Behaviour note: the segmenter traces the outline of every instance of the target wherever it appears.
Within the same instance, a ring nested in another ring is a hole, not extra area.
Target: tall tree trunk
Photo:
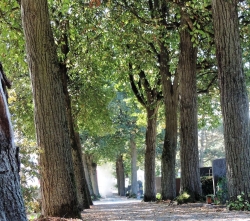
[[[190,195],[190,200],[194,201],[198,199],[202,193],[200,181],[199,164],[198,141],[197,116],[197,98],[196,75],[197,49],[191,41],[190,29],[189,31],[188,27],[188,23],[186,19],[189,19],[186,14],[182,10],[181,17],[180,44],[180,56],[179,61],[178,68],[180,75],[180,120],[180,141],[181,149],[180,153],[181,161],[181,192],[187,191]]]
[[[131,156],[131,194],[136,195],[137,195],[138,188],[136,187],[138,186],[137,181],[137,155],[136,144],[134,139],[134,135],[132,133],[130,136],[130,140]]]
[[[177,136],[177,101],[178,96],[177,92],[178,84],[178,78],[177,74],[173,77],[170,72],[169,61],[170,63],[168,47],[165,40],[166,38],[166,33],[168,29],[167,19],[169,16],[169,5],[168,1],[149,1],[149,8],[151,15],[152,20],[156,20],[161,28],[161,36],[159,36],[158,41],[160,51],[159,53],[157,49],[152,43],[150,45],[156,55],[157,55],[160,66],[160,73],[163,96],[164,105],[165,113],[165,134],[161,162],[162,166],[161,170],[162,174],[161,179],[161,195],[163,200],[170,199],[174,199],[176,196],[175,161],[176,163]]]
[[[156,149],[157,121],[157,117],[159,105],[160,101],[162,98],[158,89],[161,83],[159,74],[156,79],[156,85],[151,86],[146,76],[146,74],[142,69],[138,75],[139,77],[139,82],[136,82],[132,73],[129,75],[131,87],[137,99],[143,106],[147,112],[147,122],[146,139],[145,143],[146,147],[145,156],[145,183],[144,202],[152,201],[156,201],[155,174],[155,153]],[[133,71],[132,65],[130,62],[129,67],[131,72]]]
[[[85,153],[83,151],[83,156],[82,154],[84,168],[86,180],[91,197],[92,196],[94,196],[94,194],[91,180],[90,176],[90,172],[88,168],[87,162],[87,158]]]
[[[91,179],[92,183],[95,196],[99,197],[98,196],[100,195],[99,190],[98,184],[97,171],[97,165],[96,163],[92,161],[91,165],[92,169],[91,171],[92,171],[91,175]]]
[[[160,66],[160,70],[162,81],[162,85],[164,101],[165,115],[165,133],[163,149],[162,154],[162,167],[161,190],[161,195],[163,200],[169,199],[173,200],[176,196],[176,185],[175,164],[176,160],[177,138],[177,116],[178,98],[178,94],[177,90],[178,86],[178,79],[177,72],[173,82],[172,81],[168,63],[169,61],[169,57],[167,49],[164,43],[161,43]]]
[[[10,115],[7,103],[6,88],[7,80],[3,71],[2,65],[0,62],[0,220],[5,221],[12,221],[16,220],[21,221],[27,221],[26,214],[24,204],[21,192],[20,183],[19,171],[20,167],[19,154],[18,147],[15,147],[14,142],[13,130],[11,124]]]
[[[145,168],[144,173],[145,179],[144,177],[145,182],[145,186],[144,199],[145,202],[155,201],[156,199],[155,175],[155,158],[156,152],[155,154],[156,149],[156,145],[157,125],[157,119],[158,105],[157,107],[153,109],[147,108],[147,121],[146,140],[145,161]]]
[[[120,155],[117,157],[116,164],[116,169],[117,177],[118,191],[118,195],[123,196],[125,196],[125,177],[123,161],[123,157],[124,156]]]
[[[84,169],[80,171],[84,173],[82,177],[83,177],[84,181],[83,183],[84,187],[84,196],[86,196],[86,202],[87,200],[85,208],[90,207],[88,206],[93,205],[92,199],[91,197],[90,190],[89,190],[86,176],[84,168],[83,156],[82,151],[81,141],[80,139],[79,132],[76,132],[75,130],[75,137],[77,144],[78,149],[78,153],[81,154],[81,157],[77,156],[79,157],[81,161],[81,166],[82,164],[81,168]]]
[[[86,157],[87,167],[89,172],[90,178],[90,182],[92,186],[93,192],[94,197],[98,197],[100,195],[99,191],[97,175],[97,165],[93,160],[93,156],[90,154],[86,155]]]
[[[71,103],[70,96],[68,90],[68,80],[67,69],[66,64],[61,64],[61,69],[63,85],[63,89],[65,97],[65,104],[67,112],[67,120],[68,118],[70,136],[72,156],[73,160],[73,164],[75,177],[76,182],[77,194],[79,205],[80,210],[87,209],[93,204],[91,199],[86,181],[83,165],[82,153],[80,139],[79,134],[75,132],[74,126],[74,122],[72,114]]]
[[[249,127],[249,104],[245,80],[245,76],[243,72],[242,57],[242,52],[240,44],[239,27],[237,8],[238,1],[236,0],[227,1],[221,0],[212,0],[212,7],[214,27],[216,48],[216,54],[218,65],[218,71],[221,95],[220,93],[224,130],[224,137],[226,158],[227,170],[227,176],[229,197],[234,200],[237,199],[237,195],[244,193],[246,198],[249,198],[250,190],[250,166]]]
[[[42,215],[47,216],[70,217],[80,217],[80,212],[78,204],[73,166],[67,116],[65,105],[65,98],[63,93],[62,76],[60,69],[56,51],[56,47],[51,29],[48,8],[47,0],[21,0],[22,20],[26,44],[27,56],[31,77],[33,93],[33,98],[35,106],[35,122],[37,137],[37,142],[40,149],[40,167],[41,179],[42,205]]]

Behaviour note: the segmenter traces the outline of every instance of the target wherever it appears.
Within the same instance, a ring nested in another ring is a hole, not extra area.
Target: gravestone
[[[227,198],[227,194],[226,177],[226,159],[224,158],[220,159],[213,160],[212,164],[213,178],[213,183],[214,195],[217,195],[221,194],[221,200],[224,202],[222,202],[223,204],[226,200]]]
[[[200,167],[200,177],[208,176],[212,176],[212,167]]]

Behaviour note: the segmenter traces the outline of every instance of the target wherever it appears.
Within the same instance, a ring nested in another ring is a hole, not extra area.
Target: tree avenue
[[[81,1],[19,0],[7,7],[7,0],[2,0],[0,4],[0,29],[8,29],[7,34],[3,32],[0,38],[0,52],[11,78],[21,80],[16,85],[11,98],[13,115],[17,132],[22,136],[31,138],[33,134],[31,127],[34,123],[29,119],[33,108],[27,80],[28,74],[26,62],[28,63],[33,92],[34,114],[41,177],[40,181],[42,197],[42,216],[80,217],[80,211],[89,207],[92,203],[90,195],[95,198],[100,197],[97,179],[97,166],[101,162],[112,161],[115,166],[119,195],[125,195],[125,176],[131,176],[131,195],[137,195],[137,169],[144,166],[144,202],[156,201],[156,173],[161,175],[161,200],[173,200],[176,196],[176,171],[181,168],[181,186],[180,193],[187,192],[191,195],[189,201],[195,202],[202,196],[199,167],[205,163],[204,154],[211,161],[215,158],[209,146],[214,146],[212,136],[205,136],[204,131],[214,126],[213,121],[220,123],[220,110],[223,115],[225,150],[221,146],[220,156],[226,153],[228,187],[230,199],[235,200],[242,192],[249,200],[250,184],[249,111],[247,89],[247,79],[243,70],[247,70],[249,55],[248,35],[249,13],[246,9],[250,7],[247,3],[236,1],[212,0],[212,6],[209,0],[201,1],[195,0],[185,1],[145,0],[138,2],[132,0],[92,1],[85,3]],[[18,149],[13,145],[11,127],[5,96],[9,83],[1,68],[0,113],[0,153],[2,161],[0,165],[0,200],[4,199],[5,204],[0,201],[0,220],[26,220],[25,210],[20,192],[18,169]],[[22,54],[24,50],[20,24],[12,11],[18,11],[17,2],[20,4],[27,59]],[[219,75],[221,111],[219,107],[219,90],[216,84]],[[26,81],[25,90],[19,88],[23,81]],[[13,185],[11,189],[4,188],[10,181]],[[198,125],[203,128],[199,131],[200,141],[198,137]],[[200,154],[198,148],[198,140],[201,143]],[[180,141],[180,152],[178,151],[178,137]],[[215,56],[215,44],[216,49],[217,67]],[[11,67],[13,57],[13,74]],[[212,28],[212,12],[214,29]]]
[[[35,106],[35,122],[38,148],[40,148],[40,166],[41,180],[40,180],[42,195],[42,216],[76,217],[80,218],[72,159],[69,130],[65,105],[65,98],[63,92],[62,77],[53,36],[50,24],[48,9],[48,5],[46,0],[21,0],[22,22],[25,36],[27,56],[31,77],[33,93],[33,98]]]

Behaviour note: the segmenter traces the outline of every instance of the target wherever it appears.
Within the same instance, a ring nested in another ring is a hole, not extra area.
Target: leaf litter
[[[143,220],[150,221],[189,221],[200,221],[198,220],[206,221],[210,220],[219,221],[250,221],[250,212],[244,211],[230,211],[224,206],[220,206],[212,205],[201,203],[192,203],[180,205],[171,205],[168,203],[156,203],[152,202],[148,203],[144,202],[132,202],[134,203],[105,204],[95,205],[90,208],[92,209],[87,209],[82,212],[82,217],[84,221],[110,221],[121,220],[126,221],[130,220],[139,221]]]

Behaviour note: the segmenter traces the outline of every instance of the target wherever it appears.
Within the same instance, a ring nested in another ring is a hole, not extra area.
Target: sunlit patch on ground
[[[250,212],[238,211],[229,211],[224,207],[209,206],[209,208],[202,203],[196,204],[192,204],[176,205],[168,206],[168,204],[160,203],[161,204],[153,203],[147,203],[134,200],[130,201],[125,198],[116,198],[112,200],[104,200],[99,202],[95,202],[91,209],[85,210],[82,214],[83,220],[88,221],[108,221],[113,220],[133,221],[131,220],[140,221],[142,220],[147,221],[189,221],[199,221],[197,220],[208,221],[212,220],[215,221],[250,221]]]

